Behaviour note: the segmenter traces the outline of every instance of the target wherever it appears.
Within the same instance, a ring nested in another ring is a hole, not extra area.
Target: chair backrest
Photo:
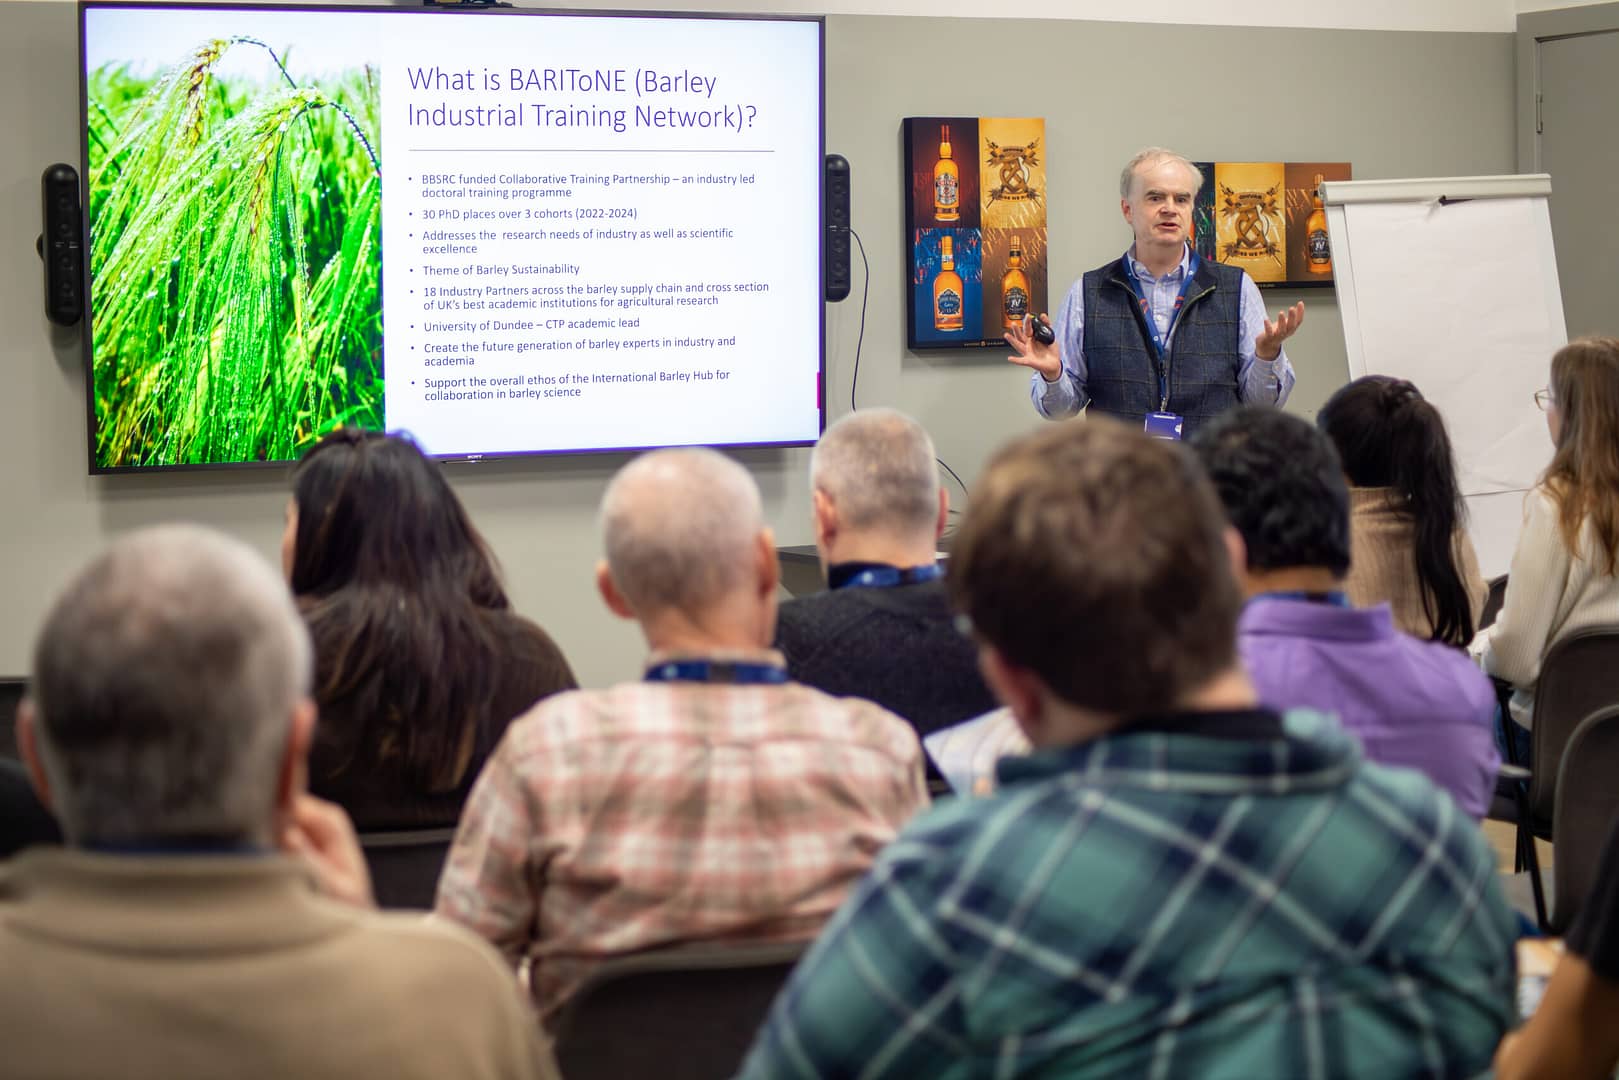
[[[1593,886],[1606,839],[1619,811],[1619,716],[1619,703],[1597,710],[1584,718],[1568,741],[1557,779],[1554,826],[1554,891],[1550,928],[1556,933],[1565,935]]]
[[[370,872],[377,904],[384,908],[432,910],[438,879],[455,834],[454,827],[432,829],[361,833],[359,838]]]
[[[0,757],[18,759],[19,753],[15,738],[15,717],[18,706],[26,690],[26,680],[18,678],[0,679]]]
[[[1550,837],[1554,817],[1557,776],[1567,743],[1577,726],[1594,711],[1619,702],[1619,626],[1583,630],[1559,640],[1547,651],[1536,687],[1532,726],[1533,777],[1528,797],[1531,828],[1542,837]]]
[[[775,997],[807,943],[797,942],[765,945],[710,944],[656,950],[622,957],[603,963],[568,1001],[552,1026],[559,1069],[566,1080],[621,1080],[626,1077],[657,1077],[661,1080],[720,1080],[734,1075]]]
[[[36,796],[24,766],[18,761],[0,759],[0,859],[4,859],[27,847],[39,845],[60,845],[62,836],[55,818]]]
[[[1486,599],[1481,611],[1477,629],[1481,630],[1493,624],[1503,606],[1508,582],[1508,574],[1502,574],[1490,580]]]

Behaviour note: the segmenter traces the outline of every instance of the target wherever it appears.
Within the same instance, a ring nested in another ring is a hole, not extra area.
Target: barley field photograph
[[[375,64],[365,61],[364,39],[343,41],[331,21],[297,13],[91,9],[86,24],[87,211],[90,233],[93,465],[98,469],[292,460],[329,430],[347,424],[383,428],[379,79]]]

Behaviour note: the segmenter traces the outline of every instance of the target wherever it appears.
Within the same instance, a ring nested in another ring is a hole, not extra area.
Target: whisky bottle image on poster
[[[939,159],[934,168],[934,217],[941,222],[953,222],[959,220],[960,214],[959,201],[960,195],[959,168],[953,157],[949,125],[944,123],[941,127],[941,140],[939,146]]]
[[[1322,174],[1317,174],[1314,179],[1313,209],[1306,222],[1306,263],[1308,272],[1317,275],[1324,275],[1332,273],[1332,261],[1326,219],[1321,192]]]
[[[963,281],[955,270],[953,238],[945,235],[941,240],[941,268],[932,285],[935,330],[948,332],[962,330],[964,325],[963,308]]]
[[[1021,237],[1013,233],[1009,245],[1007,269],[1003,275],[1001,287],[1002,297],[1003,324],[1005,329],[1011,330],[1022,326],[1025,316],[1029,314],[1029,280],[1022,268],[1022,256]]]

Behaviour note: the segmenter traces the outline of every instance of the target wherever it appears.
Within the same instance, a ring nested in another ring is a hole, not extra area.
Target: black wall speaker
[[[830,154],[825,158],[824,207],[825,234],[823,259],[825,300],[834,302],[844,300],[851,292],[850,181],[850,164],[842,155]]]
[[[82,213],[78,173],[71,165],[55,164],[46,169],[42,178],[44,232],[37,247],[44,262],[45,313],[49,321],[69,327],[79,322],[83,314],[84,261]]]

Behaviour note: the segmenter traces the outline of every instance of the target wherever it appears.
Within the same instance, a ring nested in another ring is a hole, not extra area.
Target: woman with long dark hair
[[[1560,349],[1552,359],[1549,386],[1535,395],[1544,411],[1555,453],[1537,485],[1526,498],[1523,524],[1512,561],[1503,607],[1495,623],[1480,635],[1474,646],[1488,672],[1511,683],[1515,689],[1510,705],[1513,720],[1528,728],[1542,659],[1552,645],[1566,635],[1589,627],[1619,624],[1619,435],[1619,339],[1581,338]]]
[[[439,468],[407,438],[345,428],[322,439],[296,466],[282,547],[283,567],[314,641],[318,725],[310,760],[310,790],[345,806],[361,830],[431,827],[455,823],[476,775],[510,721],[546,695],[578,685],[562,653],[542,628],[512,612],[493,557]]]
[[[1368,376],[1349,383],[1334,394],[1318,413],[1318,425],[1337,447],[1351,487],[1351,567],[1345,585],[1355,606],[1390,603],[1398,628],[1413,635],[1465,648],[1471,640],[1488,590],[1465,528],[1465,510],[1457,481],[1452,450],[1442,417],[1411,382],[1386,376]]]

